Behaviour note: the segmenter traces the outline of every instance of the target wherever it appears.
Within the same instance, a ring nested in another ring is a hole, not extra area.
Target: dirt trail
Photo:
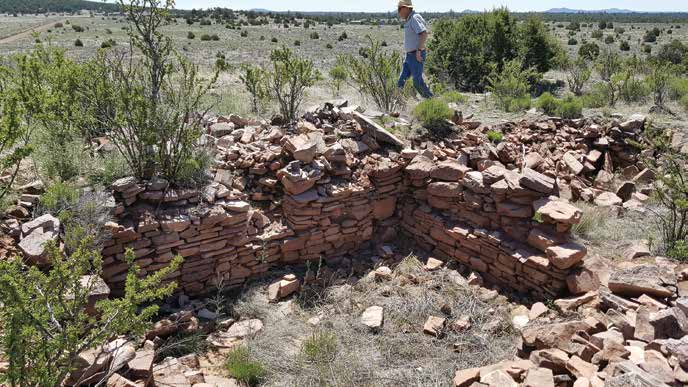
[[[0,44],[12,43],[18,40],[30,36],[34,32],[40,32],[44,31],[48,29],[58,22],[66,22],[63,20],[52,20],[41,25],[32,27],[20,32],[6,37],[0,38]]]

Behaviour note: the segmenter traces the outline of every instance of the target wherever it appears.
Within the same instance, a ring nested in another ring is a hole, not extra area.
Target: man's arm
[[[428,32],[427,31],[423,31],[423,32],[419,34],[419,42],[418,47],[416,53],[416,58],[418,62],[422,62],[423,60],[421,53],[421,51],[425,50],[425,44],[427,40],[428,36]]]

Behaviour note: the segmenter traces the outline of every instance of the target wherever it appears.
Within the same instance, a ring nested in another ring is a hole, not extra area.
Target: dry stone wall
[[[173,189],[164,181],[139,182],[132,178],[121,179],[112,185],[117,204],[117,221],[107,224],[112,236],[103,251],[105,265],[103,275],[115,294],[122,291],[127,272],[124,251],[131,248],[143,273],[151,273],[167,265],[176,254],[184,256],[184,264],[170,279],[177,281],[184,292],[194,296],[214,289],[217,285],[236,286],[276,266],[325,259],[332,263],[363,247],[378,244],[402,230],[442,260],[457,260],[493,280],[521,290],[555,295],[565,290],[567,274],[583,259],[585,249],[569,241],[570,226],[581,218],[581,212],[557,196],[555,179],[530,169],[509,169],[500,163],[476,163],[476,158],[461,152],[437,158],[432,152],[407,149],[399,139],[342,102],[306,113],[304,120],[288,128],[243,120],[236,116],[212,120],[203,141],[216,150],[213,181],[202,189]]]

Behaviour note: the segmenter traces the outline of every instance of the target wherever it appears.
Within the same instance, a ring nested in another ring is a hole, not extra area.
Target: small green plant
[[[275,37],[272,37],[271,40],[272,43],[277,43],[278,41],[279,40]]]
[[[248,37],[248,31],[244,30],[240,33],[241,38],[242,37]]]
[[[502,132],[495,130],[489,130],[487,133],[487,137],[490,142],[495,143],[499,143],[503,140],[504,136]]]
[[[414,114],[423,124],[426,128],[437,128],[445,125],[447,120],[451,118],[453,113],[451,109],[447,105],[447,103],[439,99],[431,98],[432,99],[427,99],[418,104],[414,109]]]
[[[546,114],[551,116],[555,115],[558,107],[557,99],[549,92],[545,92],[536,100],[535,104],[537,108],[543,110]]]
[[[522,69],[520,61],[513,60],[505,64],[503,70],[498,73],[493,73],[489,78],[489,85],[488,90],[492,92],[498,108],[508,112],[512,112],[525,110],[530,107],[529,80],[536,78],[537,76],[534,69]]]
[[[208,34],[203,34],[202,36],[201,34],[200,40],[203,41],[209,41],[211,40],[211,36]]]
[[[252,111],[257,114],[260,113],[260,109],[261,103],[269,96],[268,87],[267,89],[268,75],[262,68],[248,64],[241,65],[241,70],[239,77],[249,93],[251,94],[252,100]]]
[[[332,332],[321,331],[319,332],[315,332],[304,341],[301,348],[301,352],[307,361],[320,364],[332,362],[335,358],[338,348],[336,335]]]
[[[195,33],[191,32],[190,30],[187,34],[187,39],[193,40],[194,38],[195,40]]]
[[[315,32],[311,32],[310,36],[309,34],[310,39],[316,40],[321,38],[320,37],[318,33],[318,32],[313,31]]]
[[[265,376],[266,372],[262,364],[256,361],[251,359],[251,354],[247,347],[243,346],[238,346],[230,351],[225,364],[230,376],[251,387],[258,385]]]
[[[556,112],[559,117],[567,119],[573,119],[582,117],[582,112],[583,104],[580,99],[571,95],[569,95],[557,102]]]
[[[342,84],[348,79],[348,73],[345,67],[341,64],[337,64],[329,70],[329,75],[332,81],[332,87],[333,95],[339,95]]]
[[[570,38],[567,43],[568,45],[573,46],[577,45],[578,43],[577,39],[573,38]]]
[[[532,219],[534,221],[541,224],[544,223],[543,216],[542,218],[542,213],[538,211],[536,211],[533,216]]]
[[[466,103],[469,99],[464,95],[458,91],[454,90],[450,90],[440,94],[438,97],[441,100],[446,103],[453,103],[457,104]]]
[[[294,46],[299,46],[301,45],[301,41],[299,40],[295,40],[294,42]]]
[[[620,44],[620,50],[623,51],[630,51],[630,46],[628,42],[626,41],[622,41]]]
[[[74,43],[75,47],[82,47],[84,46],[83,42],[79,39],[77,38]]]
[[[44,211],[55,214],[59,214],[61,211],[68,210],[77,203],[79,196],[79,192],[73,187],[66,183],[58,181],[51,185],[41,197],[40,204]]]

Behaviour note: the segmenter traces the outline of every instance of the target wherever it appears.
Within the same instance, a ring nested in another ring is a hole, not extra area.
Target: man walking
[[[404,47],[406,54],[401,74],[398,83],[398,88],[403,88],[409,77],[413,77],[413,83],[415,88],[423,98],[431,98],[433,95],[423,79],[423,68],[426,57],[426,53],[425,44],[427,40],[428,34],[426,23],[422,16],[413,10],[412,0],[399,0],[398,5],[398,12],[400,17],[405,20],[404,31]]]

